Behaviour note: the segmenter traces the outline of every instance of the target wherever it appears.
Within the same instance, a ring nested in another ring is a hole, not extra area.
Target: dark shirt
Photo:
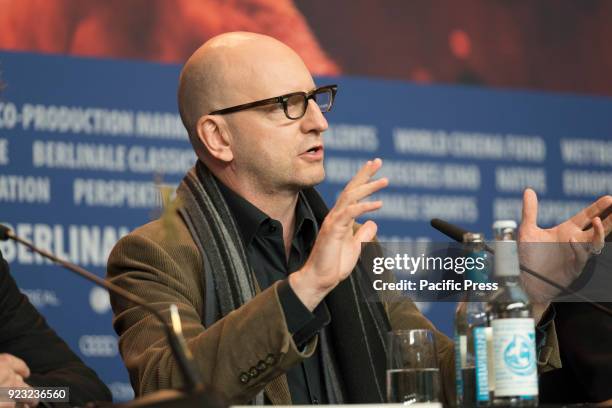
[[[554,319],[559,345],[562,368],[545,373],[540,378],[540,401],[544,403],[592,403],[606,401],[612,398],[612,317],[586,303],[555,303],[556,314]],[[586,285],[597,276],[605,276],[607,282],[612,262],[612,250],[607,243],[602,254],[591,258],[578,279],[572,283],[571,288],[597,300],[607,299],[596,293],[592,294],[584,290]],[[600,305],[612,311],[612,302],[600,302]],[[605,239],[608,243],[612,238],[612,234]]]
[[[302,348],[318,331],[330,321],[329,311],[323,301],[312,313],[307,309],[292,290],[287,280],[289,274],[300,269],[307,259],[316,238],[318,228],[315,218],[302,195],[300,194],[296,208],[295,229],[289,255],[287,259],[283,238],[283,229],[280,222],[271,218],[249,202],[218,181],[222,194],[235,220],[245,246],[248,260],[255,274],[259,287],[263,290],[277,281],[282,281],[278,289],[279,298],[285,315],[288,328],[298,348]],[[321,368],[319,346],[314,354],[287,372],[287,378],[293,404],[308,404],[327,403],[327,398]]]
[[[557,312],[554,320],[558,336],[562,368],[542,374],[540,378],[540,402],[545,403],[592,403],[605,401],[612,398],[612,349],[612,317],[608,316],[586,303],[557,303],[555,307]],[[602,305],[612,310],[612,303],[602,303]]]
[[[98,377],[94,371],[89,368],[73,353],[62,339],[47,325],[46,321],[19,290],[14,280],[10,275],[8,265],[0,252],[0,353],[6,353],[11,354],[23,360],[29,367],[31,375],[24,381],[32,386],[69,387],[70,405],[82,405],[89,401],[111,401],[111,395],[108,389]],[[42,404],[46,405],[68,405],[66,404]]]

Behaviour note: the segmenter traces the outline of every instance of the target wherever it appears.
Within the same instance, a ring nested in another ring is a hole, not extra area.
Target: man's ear
[[[233,160],[233,153],[230,147],[230,139],[222,118],[210,115],[204,115],[198,121],[196,127],[197,135],[200,141],[204,146],[210,155],[219,160],[226,162]]]

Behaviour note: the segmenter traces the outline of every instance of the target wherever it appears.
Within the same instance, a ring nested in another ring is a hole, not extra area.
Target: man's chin
[[[307,188],[311,188],[316,186],[323,182],[325,178],[325,171],[323,170],[318,174],[314,174],[309,177],[303,177],[301,180],[297,181],[296,186],[298,190],[302,190]]]
[[[309,187],[313,187],[323,182],[325,178],[325,171],[322,167],[319,173],[319,174],[313,176],[312,180],[311,181]]]

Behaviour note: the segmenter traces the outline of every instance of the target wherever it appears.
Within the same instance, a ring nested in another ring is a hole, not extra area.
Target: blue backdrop
[[[378,222],[380,240],[402,240],[418,244],[432,240],[447,241],[427,225],[430,218],[439,217],[488,234],[493,219],[510,218],[520,220],[521,193],[525,186],[533,186],[541,198],[539,222],[547,226],[563,220],[600,195],[612,192],[612,99],[449,86],[423,86],[403,82],[341,77],[317,79],[319,84],[339,83],[339,91],[333,111],[327,115],[331,127],[325,135],[327,181],[319,187],[329,205],[363,161],[376,157],[384,158],[383,173],[390,177],[390,187],[380,194],[386,204],[373,218]],[[159,199],[153,180],[176,185],[195,159],[176,111],[176,87],[180,66],[2,52],[0,56],[1,69],[7,86],[0,98],[0,221],[13,227],[19,235],[104,277],[107,254],[119,237],[155,217]],[[101,375],[117,400],[130,399],[133,394],[118,352],[107,293],[10,243],[0,243],[0,247],[23,291],[76,352]],[[420,304],[436,325],[449,334],[454,304]]]

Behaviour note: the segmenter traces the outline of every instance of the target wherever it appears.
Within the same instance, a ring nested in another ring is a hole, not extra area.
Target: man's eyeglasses
[[[218,114],[226,114],[240,111],[256,107],[274,104],[281,104],[287,118],[294,120],[300,119],[305,115],[310,99],[314,100],[323,114],[331,110],[337,90],[337,85],[326,85],[309,92],[295,92],[276,97],[266,99],[239,105],[210,112],[211,115]]]

